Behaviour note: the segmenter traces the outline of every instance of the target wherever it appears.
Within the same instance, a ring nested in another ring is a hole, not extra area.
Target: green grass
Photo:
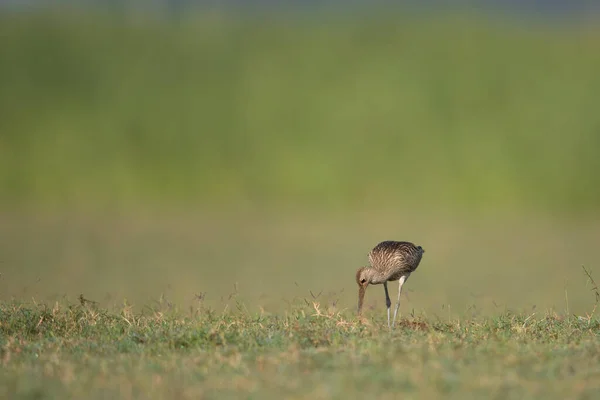
[[[86,208],[193,207],[284,208],[359,210],[369,207],[394,208],[403,205],[429,209],[540,210],[569,214],[599,211],[600,191],[595,183],[600,163],[595,151],[599,147],[600,57],[597,48],[600,31],[591,25],[563,28],[539,24],[516,23],[474,15],[411,16],[392,12],[359,17],[273,15],[258,19],[221,13],[194,14],[176,22],[149,17],[47,12],[34,14],[3,14],[0,18],[0,199],[6,206],[29,205],[35,208]]]
[[[594,27],[527,26],[474,16],[399,17],[395,14],[340,18],[272,16],[259,21],[221,13],[193,15],[175,22],[141,17],[46,12],[0,15],[0,363],[0,398],[365,398],[368,391],[378,398],[590,398],[600,390],[599,322],[582,265],[594,271],[600,260],[597,181],[600,116],[600,53],[596,50],[600,32]],[[401,325],[391,334],[385,327],[381,287],[367,290],[366,319],[360,321],[352,314],[357,301],[354,274],[373,245],[384,239],[410,240],[426,247],[426,257],[403,291]],[[98,303],[77,304],[80,292]]]
[[[373,211],[361,215],[265,214],[252,215],[225,213],[138,214],[96,215],[72,213],[54,214],[0,214],[0,300],[27,299],[51,302],[65,298],[73,301],[81,293],[109,308],[127,298],[136,310],[162,294],[183,307],[193,304],[194,294],[206,293],[206,304],[218,309],[235,284],[242,301],[255,313],[262,307],[269,312],[280,313],[287,309],[286,300],[308,296],[309,292],[338,293],[341,308],[354,308],[358,302],[354,274],[357,268],[368,263],[366,253],[382,239],[410,240],[426,248],[426,255],[422,264],[407,284],[402,307],[403,312],[419,315],[459,315],[469,310],[469,315],[493,315],[508,310],[527,314],[534,306],[541,310],[552,309],[559,313],[583,313],[589,309],[589,291],[581,265],[597,272],[600,262],[600,249],[597,245],[600,223],[594,220],[548,219],[527,215],[488,217],[454,215],[416,214],[409,209],[379,214]],[[383,289],[375,287],[367,290],[365,306],[381,308]]]
[[[341,312],[325,304],[293,304],[282,314],[249,313],[239,301],[221,313],[204,307],[200,302],[188,312],[171,308],[166,302],[134,314],[127,306],[119,310],[98,309],[92,304],[0,304],[0,353],[3,371],[0,377],[0,394],[9,398],[123,398],[298,398],[414,398],[593,399],[600,389],[600,320],[595,316],[580,318],[541,312],[537,314],[504,314],[479,319],[459,318],[446,320],[405,317],[391,333],[379,318],[359,320],[349,312]]]
[[[0,363],[0,398],[307,398],[386,398],[413,398],[592,399],[600,388],[600,328],[593,288],[580,265],[586,262],[597,277],[599,224],[580,221],[449,219],[402,215],[332,218],[267,214],[252,220],[239,215],[125,216],[97,218],[69,213],[64,215],[0,214]],[[406,285],[402,297],[400,326],[391,333],[386,329],[382,286],[367,289],[365,317],[361,322],[354,314],[357,298],[354,270],[365,262],[370,245],[383,238],[408,238],[426,246],[426,256]],[[77,302],[79,294],[98,303]]]

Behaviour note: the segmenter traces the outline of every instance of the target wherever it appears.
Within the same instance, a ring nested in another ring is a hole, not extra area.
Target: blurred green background
[[[379,240],[413,240],[428,250],[419,270],[410,278],[401,311],[432,315],[467,312],[544,307],[573,312],[590,311],[593,298],[580,265],[594,269],[600,258],[600,157],[600,31],[593,23],[566,25],[513,20],[470,13],[407,14],[399,11],[359,14],[245,14],[217,11],[192,13],[173,19],[151,14],[51,10],[32,13],[3,12],[0,16],[0,292],[1,298],[74,299],[81,293],[100,302],[120,303],[125,297],[140,307],[163,294],[181,306],[194,301],[195,294],[206,293],[205,301],[224,305],[237,282],[238,294],[250,308],[282,311],[287,301],[323,292],[319,299],[353,311],[356,304],[355,269],[366,263],[366,254]],[[367,303],[384,313],[383,290],[378,286],[367,291]]]

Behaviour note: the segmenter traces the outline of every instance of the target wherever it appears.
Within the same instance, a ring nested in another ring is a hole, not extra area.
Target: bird
[[[418,267],[425,251],[422,247],[406,241],[393,241],[389,240],[378,243],[368,254],[369,266],[364,266],[358,269],[356,273],[356,281],[359,287],[358,296],[358,315],[360,316],[362,310],[365,292],[369,284],[383,284],[386,298],[388,328],[392,328],[395,324],[396,317],[400,304],[400,299],[402,288],[408,278]],[[391,301],[389,295],[387,283],[391,281],[399,281],[399,285],[398,298],[395,307],[392,324],[390,326],[390,313]]]

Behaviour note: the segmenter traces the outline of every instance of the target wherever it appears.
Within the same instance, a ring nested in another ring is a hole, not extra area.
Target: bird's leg
[[[399,286],[398,297],[393,318],[392,327],[393,325],[394,327],[396,318],[400,304],[401,293],[403,285],[406,281],[410,275],[411,274],[406,274],[408,275],[403,275],[399,280]]]
[[[390,328],[390,315],[391,301],[389,295],[387,284],[385,281],[383,285],[384,287],[386,298],[387,316],[388,324],[388,328]]]

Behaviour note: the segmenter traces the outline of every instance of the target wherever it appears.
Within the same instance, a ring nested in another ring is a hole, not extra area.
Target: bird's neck
[[[385,276],[377,271],[377,270],[373,268],[369,268],[370,284],[381,284],[387,281],[387,276]]]

